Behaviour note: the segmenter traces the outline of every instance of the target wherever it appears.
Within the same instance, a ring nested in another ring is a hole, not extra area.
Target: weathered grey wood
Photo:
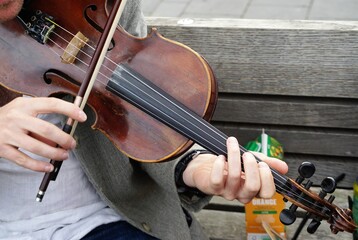
[[[319,157],[312,155],[288,155],[285,159],[289,166],[289,171],[287,175],[288,176],[294,179],[298,176],[297,170],[301,163],[306,161],[311,162],[316,165],[316,172],[311,179],[315,186],[320,185],[323,179],[327,177],[336,177],[344,173],[345,175],[344,179],[337,183],[339,188],[347,188],[351,189],[356,178],[358,174],[358,163],[357,159],[350,158],[328,157],[325,158],[320,156]]]
[[[264,127],[269,135],[277,139],[281,143],[283,144],[285,151],[296,153],[313,154],[358,157],[358,149],[354,146],[357,146],[357,133],[341,132],[331,132],[327,130],[308,129],[286,128],[287,129],[268,126],[266,129],[265,125],[248,126],[244,124],[230,125],[223,123],[212,123],[228,135],[236,136],[243,144],[258,137]]]
[[[333,195],[337,196],[336,197],[334,201],[334,203],[341,207],[347,208],[348,206],[347,196],[353,196],[353,191],[352,189],[348,190],[344,189],[337,189]],[[244,204],[240,203],[241,202],[235,200],[233,201],[226,200],[220,197],[214,196],[210,202],[210,203],[227,205],[236,206],[244,206]],[[321,189],[317,187],[313,187],[310,189],[314,192],[318,193],[320,190]],[[287,203],[286,206],[289,206],[290,204],[291,203]]]
[[[206,58],[213,68],[219,81],[219,88],[221,92],[259,93],[264,94],[300,96],[330,97],[349,98],[358,99],[358,22],[293,21],[230,19],[195,19],[190,25],[178,24],[179,19],[167,18],[148,18],[149,26],[156,26],[166,37],[183,43],[189,46]]]
[[[245,213],[207,210],[203,210],[195,214],[201,224],[203,225],[206,232],[212,239],[228,240],[235,239],[246,239]],[[300,234],[298,239],[330,239],[351,240],[352,238],[351,234],[347,233],[340,233],[336,235],[330,233],[329,224],[323,221],[322,224],[314,235],[309,234],[306,230],[307,224]],[[347,196],[352,196],[353,192],[351,191],[338,189],[335,193],[336,198],[335,203],[340,206],[346,208],[348,207]],[[227,201],[218,197],[214,197],[211,202],[212,203],[232,206],[243,207],[244,205],[237,201]],[[293,236],[302,219],[298,218],[294,224],[286,227],[288,239]],[[312,190],[317,192],[320,189],[314,188]],[[286,207],[291,206],[287,202]]]
[[[253,118],[255,123],[260,124],[282,125],[315,127],[336,128],[358,129],[358,101],[342,101],[326,99],[296,98],[276,98],[272,96],[244,96],[232,95],[226,96],[220,95],[219,99],[213,120],[218,121],[245,123],[252,123]]]
[[[245,214],[243,213],[226,212],[207,210],[203,210],[196,214],[196,216],[203,227],[208,236],[212,239],[223,240],[246,240],[245,219]],[[315,234],[308,234],[305,227],[297,239],[304,240],[332,240],[352,240],[352,235],[348,233],[339,233],[336,235],[330,233],[329,227],[327,223],[323,223],[318,229]],[[287,227],[288,240],[292,237],[300,223],[301,219],[298,219],[295,223]]]

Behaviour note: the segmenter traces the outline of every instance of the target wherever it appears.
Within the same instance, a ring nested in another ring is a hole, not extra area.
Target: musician
[[[249,202],[254,196],[271,197],[275,191],[273,180],[268,164],[283,173],[287,172],[287,165],[281,161],[265,157],[263,162],[257,164],[251,153],[246,153],[242,158],[246,172],[242,174],[238,141],[231,136],[227,141],[228,158],[203,152],[189,152],[175,160],[163,163],[149,163],[145,164],[131,161],[116,149],[104,135],[90,129],[92,115],[84,112],[71,103],[61,99],[21,97],[8,103],[0,108],[0,172],[0,239],[160,239],[207,239],[191,212],[200,210],[214,194],[230,200],[236,199],[244,203]],[[140,8],[140,1],[129,0],[119,23],[132,34],[138,36],[146,36],[146,28]],[[66,160],[56,181],[51,183],[42,203],[35,202],[34,196],[43,176],[40,172],[53,171],[53,167],[47,159]],[[15,17],[22,7],[22,0],[0,0],[0,21],[6,21]],[[77,128],[74,139],[59,128],[67,117],[82,122]],[[56,144],[62,147],[56,149]]]

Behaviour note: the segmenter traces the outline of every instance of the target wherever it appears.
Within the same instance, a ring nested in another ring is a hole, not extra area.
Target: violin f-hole
[[[43,78],[46,84],[52,84],[52,77],[55,76],[56,76],[65,80],[69,83],[79,87],[80,85],[80,83],[78,81],[71,77],[67,74],[59,70],[55,69],[49,69],[43,74]]]
[[[98,32],[103,33],[104,29],[92,19],[91,18],[88,13],[88,11],[95,11],[97,10],[97,6],[95,5],[88,5],[84,10],[84,14],[83,12],[84,17],[89,24],[95,29],[96,29]],[[113,38],[112,37],[111,44],[108,49],[108,51],[111,51],[115,46],[115,42]]]

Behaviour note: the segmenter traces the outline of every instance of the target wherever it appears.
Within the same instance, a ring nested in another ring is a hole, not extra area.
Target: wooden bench
[[[312,179],[317,187],[326,176],[334,177],[342,173],[346,174],[344,179],[338,183],[336,203],[346,208],[348,204],[347,197],[352,195],[352,185],[358,173],[358,22],[298,21],[232,19],[197,19],[147,18],[147,24],[156,28],[167,38],[184,43],[205,57],[215,72],[219,88],[219,99],[212,123],[227,134],[236,136],[242,144],[254,139],[260,134],[262,129],[282,143],[285,153],[285,160],[290,168],[288,176],[296,179],[298,166],[306,160],[315,164],[317,170]],[[196,215],[212,239],[245,239],[245,219],[242,205],[237,202],[229,202],[215,197],[210,205]],[[352,239],[351,234],[343,233],[332,235],[327,224],[323,224],[314,235],[308,235],[304,229],[298,239]],[[286,228],[290,237],[300,223],[298,219],[295,224]]]

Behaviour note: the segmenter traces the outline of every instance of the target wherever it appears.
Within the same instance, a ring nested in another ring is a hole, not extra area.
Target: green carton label
[[[248,142],[245,147],[248,150],[258,152],[266,153],[268,155],[266,156],[277,158],[283,160],[284,154],[283,148],[279,142],[275,139],[264,133],[262,133],[258,138],[253,141]],[[266,146],[266,150],[262,148]]]

